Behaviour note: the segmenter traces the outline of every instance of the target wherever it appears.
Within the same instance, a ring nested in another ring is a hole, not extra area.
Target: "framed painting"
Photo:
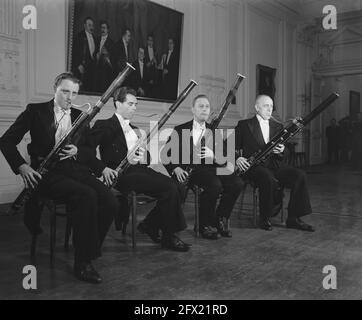
[[[183,14],[179,12],[147,0],[69,0],[68,68],[83,82],[80,89],[80,94],[101,95],[129,62],[137,69],[129,75],[124,84],[135,89],[139,98],[172,101],[177,98],[178,91],[183,22]]]
[[[273,99],[274,103],[274,111],[275,109],[275,101],[274,101],[276,89],[275,84],[276,69],[258,64],[256,67],[256,96],[263,94],[270,96]]]

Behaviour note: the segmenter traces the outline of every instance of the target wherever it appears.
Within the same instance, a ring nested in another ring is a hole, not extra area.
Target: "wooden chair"
[[[50,227],[50,240],[49,238],[50,246],[50,266],[53,267],[54,265],[54,253],[55,249],[56,237],[57,217],[62,217],[66,218],[66,224],[64,245],[64,249],[67,250],[69,249],[69,241],[71,234],[71,218],[69,214],[70,208],[64,201],[60,200],[50,200],[52,199],[42,197],[40,200],[43,204],[49,211]],[[34,234],[32,236],[30,257],[33,264],[36,264],[36,249],[37,239],[38,235]]]
[[[241,218],[242,210],[243,212],[245,191],[246,191],[248,185],[250,185],[253,191],[252,196],[252,204],[253,222],[255,227],[259,226],[258,225],[258,210],[259,198],[258,200],[259,194],[259,188],[250,180],[245,180],[245,186],[241,196],[241,209],[239,215],[239,219]],[[283,202],[282,200],[281,211],[281,223],[285,222],[284,221],[284,209]]]
[[[128,202],[129,209],[131,214],[131,229],[132,247],[135,251],[137,246],[136,241],[136,236],[137,230],[136,232],[137,224],[137,206],[139,205],[143,205],[155,202],[157,199],[140,193],[138,194],[134,191],[132,191],[128,193],[127,194],[118,192],[117,197],[123,200],[126,199]],[[123,224],[122,233],[124,235],[126,234],[128,222]]]

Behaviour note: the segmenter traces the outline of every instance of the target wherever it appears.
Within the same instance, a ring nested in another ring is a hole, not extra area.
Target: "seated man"
[[[138,227],[139,231],[148,234],[154,242],[161,242],[161,247],[177,251],[188,251],[189,247],[174,234],[186,228],[185,221],[181,205],[181,200],[176,183],[168,177],[149,168],[146,166],[138,163],[144,158],[145,149],[140,148],[137,155],[128,160],[132,166],[125,172],[118,176],[118,180],[115,188],[123,193],[127,193],[131,191],[142,193],[157,198],[157,204],[145,219]],[[129,123],[136,110],[137,104],[136,92],[132,89],[122,87],[115,92],[114,99],[115,113],[111,118],[104,120],[97,120],[92,129],[92,139],[96,148],[99,144],[100,155],[102,160],[98,160],[98,171],[103,171],[103,176],[106,183],[110,186],[117,177],[117,171],[114,170],[134,147],[139,139],[136,133],[137,128]],[[117,216],[116,219],[116,227],[118,230],[122,228],[122,224],[128,217]],[[162,230],[162,239],[159,238],[158,231]],[[121,205],[127,208],[127,201]]]
[[[74,257],[74,270],[76,277],[84,281],[96,283],[101,282],[101,278],[90,262],[101,255],[101,245],[113,220],[115,214],[118,210],[118,202],[109,189],[92,174],[87,164],[92,167],[93,162],[96,158],[92,149],[86,145],[88,133],[86,129],[77,145],[70,143],[61,151],[59,162],[45,176],[41,176],[36,170],[44,158],[49,154],[53,147],[66,133],[80,114],[79,110],[71,108],[72,102],[75,98],[79,89],[79,80],[69,73],[63,73],[56,78],[54,85],[55,94],[54,99],[48,102],[28,105],[15,121],[0,139],[0,148],[15,174],[20,174],[27,189],[37,187],[33,196],[25,205],[24,219],[26,224],[34,235],[42,232],[39,225],[41,210],[40,204],[37,200],[38,196],[44,196],[53,199],[61,199],[71,203],[76,210],[72,211],[73,242],[75,250]],[[16,147],[29,130],[32,142],[27,146],[31,161],[31,166],[26,162],[19,152]]]
[[[291,189],[290,198],[288,209],[288,218],[286,222],[286,227],[309,231],[314,231],[313,227],[303,222],[300,217],[310,214],[312,211],[307,186],[306,177],[304,172],[295,168],[286,166],[283,162],[283,157],[284,145],[281,144],[276,146],[271,157],[265,163],[255,166],[246,172],[246,176],[253,180],[259,188],[260,200],[260,218],[259,225],[261,229],[268,230],[272,230],[270,219],[273,214],[273,209],[276,202],[275,195],[276,195],[275,188],[279,185],[282,187],[287,187]],[[282,125],[271,118],[273,110],[273,101],[269,96],[261,95],[257,97],[255,105],[256,115],[254,118],[239,121],[235,131],[235,141],[236,152],[239,152],[239,156],[236,161],[237,166],[242,170],[247,170],[250,165],[246,159],[252,155],[262,149],[283,127]]]
[[[162,159],[169,174],[177,180],[185,193],[188,186],[197,185],[203,189],[200,199],[200,213],[199,230],[202,237],[208,239],[213,240],[218,239],[218,233],[223,237],[231,237],[232,234],[228,226],[228,220],[237,199],[244,185],[241,179],[233,174],[229,175],[216,175],[216,167],[218,164],[214,155],[215,146],[214,139],[215,132],[210,133],[212,138],[211,145],[209,145],[209,141],[205,141],[205,133],[210,127],[206,121],[210,114],[210,103],[207,95],[199,95],[194,98],[191,110],[193,115],[193,120],[175,127],[163,151]],[[178,158],[174,162],[171,153],[173,141],[178,141]],[[216,204],[221,193],[221,201],[216,209]],[[168,165],[165,162],[166,157],[172,161]],[[189,176],[188,169],[192,168],[191,176]],[[181,161],[187,157],[187,162]],[[188,179],[188,183],[184,182]],[[177,139],[173,136],[176,135]]]

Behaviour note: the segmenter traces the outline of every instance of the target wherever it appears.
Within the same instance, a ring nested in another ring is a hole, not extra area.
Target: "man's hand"
[[[145,90],[144,92],[143,88],[139,87],[137,91],[138,95],[143,97],[144,95],[145,97]]]
[[[82,74],[84,74],[84,70],[85,72],[84,67],[81,63],[78,67],[79,72]]]
[[[143,158],[144,157],[145,149],[141,147],[137,150],[139,151],[136,151],[135,156],[134,156],[131,158],[128,157],[128,160],[131,165],[135,165],[140,162]]]
[[[285,148],[286,147],[282,144],[278,144],[273,150],[274,155],[275,154],[279,154],[283,152]]]
[[[60,156],[60,161],[61,161],[68,158],[75,156],[77,154],[78,150],[76,146],[72,144],[68,145],[66,145],[61,151],[59,154]]]
[[[176,167],[178,168],[175,168],[173,172],[176,176],[177,180],[181,183],[185,182],[188,177],[188,175],[187,171],[184,170],[180,167]]]
[[[246,171],[250,166],[250,165],[246,158],[242,157],[239,157],[236,161],[237,166],[243,171]]]
[[[22,164],[18,169],[19,173],[21,176],[23,180],[25,187],[25,188],[30,189],[28,188],[34,189],[37,184],[38,184],[38,180],[42,179],[42,176],[27,164]]]
[[[198,156],[200,157],[200,159],[208,158],[212,158],[213,160],[214,156],[214,152],[209,148],[205,146],[206,147],[201,148],[201,152],[199,154],[198,152]]]
[[[117,171],[112,169],[108,167],[107,167],[103,170],[102,175],[103,181],[107,186],[111,186],[112,185],[114,180],[116,179],[118,175]]]

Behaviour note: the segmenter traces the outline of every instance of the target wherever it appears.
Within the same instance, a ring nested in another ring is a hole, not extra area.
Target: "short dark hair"
[[[194,107],[197,100],[201,98],[206,98],[209,102],[209,99],[207,95],[205,94],[198,94],[193,100],[192,106]]]
[[[134,89],[127,87],[120,87],[122,88],[118,88],[114,93],[113,98],[114,106],[116,109],[116,102],[118,101],[122,103],[124,103],[126,100],[127,93],[128,94],[135,96],[137,95],[136,91]]]
[[[81,85],[81,82],[73,73],[69,72],[65,72],[60,74],[55,78],[53,86],[55,92],[57,88],[60,85],[63,80],[69,80],[76,84]]]
[[[110,30],[110,28],[109,23],[105,20],[101,20],[99,24],[99,26],[102,26],[104,23],[106,25],[108,30]]]
[[[153,33],[148,33],[147,36],[147,41],[149,37],[150,38],[151,37],[154,41],[154,37]]]
[[[124,27],[122,28],[122,32],[121,36],[123,37],[126,33],[128,30],[131,34],[131,32],[130,28],[126,27]]]
[[[83,20],[83,24],[86,24],[87,20],[92,20],[90,21],[94,22],[93,18],[92,18],[89,16],[88,16]]]

